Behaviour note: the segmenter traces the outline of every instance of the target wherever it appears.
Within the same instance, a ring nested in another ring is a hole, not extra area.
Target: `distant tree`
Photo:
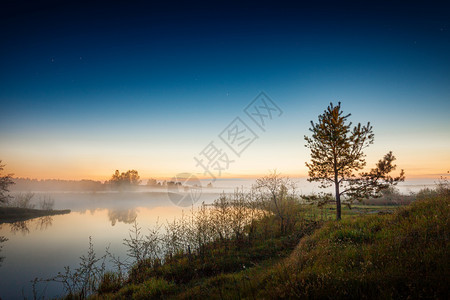
[[[341,220],[341,196],[346,195],[350,200],[381,196],[380,191],[405,179],[403,169],[399,176],[394,178],[388,175],[397,167],[393,163],[395,158],[391,151],[383,157],[370,172],[355,174],[366,166],[363,150],[373,143],[374,135],[369,121],[365,127],[359,123],[352,128],[352,123],[347,121],[350,114],[344,115],[339,101],[337,106],[330,104],[323,114],[318,116],[318,123],[311,122],[312,137],[305,136],[306,146],[311,152],[311,162],[306,164],[309,170],[309,182],[315,181],[321,183],[320,187],[325,188],[334,185],[335,189],[336,209],[336,219]]]
[[[110,182],[113,183],[120,183],[121,179],[121,176],[119,170],[116,170],[114,174],[112,176]]]
[[[129,170],[125,172],[120,173],[117,169],[114,174],[112,176],[109,182],[112,185],[119,188],[135,186],[139,185],[141,182],[140,177],[137,170]]]
[[[124,176],[125,180],[131,185],[133,185],[135,186],[140,184],[141,182],[140,177],[138,173],[138,171],[134,170],[130,170],[126,172]]]
[[[8,203],[8,202],[11,197],[12,196],[8,195],[10,185],[14,184],[13,180],[12,179],[13,174],[2,175],[2,171],[4,170],[4,165],[2,164],[2,160],[0,160],[0,204]]]
[[[156,179],[151,178],[151,180],[150,178],[147,182],[147,186],[151,186],[153,187],[158,186],[158,183]]]

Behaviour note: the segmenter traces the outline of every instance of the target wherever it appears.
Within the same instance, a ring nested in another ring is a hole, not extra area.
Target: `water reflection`
[[[6,223],[2,225],[9,225],[10,231],[14,234],[20,233],[26,235],[30,234],[30,229],[39,230],[45,230],[53,225],[53,216],[43,216],[41,217],[22,221],[18,221],[11,223]],[[106,209],[109,221],[111,224],[111,226],[115,226],[117,222],[121,222],[125,224],[132,224],[136,219],[138,215],[138,211],[135,207],[130,209]],[[97,209],[88,209],[81,213],[89,212],[90,215],[93,216],[99,211],[104,210],[99,208]]]
[[[23,221],[19,221],[11,223],[9,223],[9,225],[11,232],[15,234],[17,233],[21,233],[24,235],[26,235],[30,233],[30,228],[33,224],[34,222],[35,226],[34,226],[36,230],[45,230],[52,225],[53,220],[52,216],[44,216],[37,218]]]
[[[9,239],[4,245],[0,255],[5,257],[0,268],[0,298],[5,299],[33,299],[33,292],[29,281],[36,277],[43,278],[50,278],[62,270],[67,264],[72,268],[77,268],[79,264],[79,255],[86,252],[86,244],[88,237],[92,236],[97,252],[103,254],[105,248],[110,247],[112,253],[122,258],[126,257],[126,248],[122,243],[124,238],[128,236],[130,223],[136,219],[142,228],[153,228],[158,221],[158,217],[163,220],[170,219],[180,215],[182,210],[170,202],[166,193],[109,194],[94,195],[78,193],[54,194],[56,210],[71,208],[71,212],[63,215],[55,215],[48,218],[38,218],[25,222],[13,224],[3,223],[0,232],[0,236],[4,236]],[[61,293],[60,286],[49,284],[44,298],[55,298]]]
[[[35,222],[35,230],[44,230],[51,226],[52,226],[53,218],[50,216],[44,216],[38,218],[22,221],[13,222],[8,224],[11,232],[14,234],[19,233],[26,235],[30,233],[30,226]],[[3,243],[8,240],[5,236],[0,236],[0,268],[2,265],[3,260],[4,262],[5,257],[1,255],[2,249],[4,245]],[[0,224],[0,231],[5,225],[7,224]]]
[[[108,210],[108,217],[111,222],[112,227],[113,226],[118,222],[122,222],[126,224],[130,224],[134,222],[136,220],[137,216],[137,212],[135,208],[132,209],[124,210]]]
[[[28,225],[31,220],[28,220],[24,221],[17,221],[19,222],[10,223],[10,228],[12,233],[16,234],[16,233],[20,232],[24,235],[25,235],[31,232],[30,231]]]
[[[50,216],[45,216],[38,218],[36,221],[36,229],[43,230],[47,229],[48,227],[52,226],[53,218]]]
[[[0,236],[0,253],[1,253],[3,245],[3,243],[7,241],[8,239],[3,236]],[[0,268],[1,266],[1,265],[2,261],[6,258],[0,255]],[[0,230],[1,228],[1,223],[0,225]]]

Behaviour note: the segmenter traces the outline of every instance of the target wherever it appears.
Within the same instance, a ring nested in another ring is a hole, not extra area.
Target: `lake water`
[[[98,256],[104,255],[106,247],[110,246],[110,252],[125,258],[126,248],[123,244],[123,239],[127,237],[132,224],[136,220],[146,234],[146,228],[152,228],[157,222],[162,223],[180,216],[183,210],[188,212],[189,208],[184,208],[174,205],[165,190],[146,191],[122,193],[106,192],[97,193],[45,192],[36,192],[36,199],[41,194],[50,195],[55,201],[54,209],[72,209],[70,214],[39,218],[27,221],[10,224],[0,224],[0,236],[5,236],[9,240],[1,244],[3,248],[0,254],[4,259],[0,267],[0,299],[15,299],[32,298],[32,286],[31,281],[35,278],[49,278],[64,270],[64,266],[77,267],[79,263],[79,257],[87,252],[89,244],[89,237],[91,237]],[[201,197],[197,204],[202,202],[211,203],[223,191],[228,192],[238,186],[249,187],[255,180],[219,181],[214,189],[204,189]],[[411,180],[401,184],[399,188],[401,192],[406,193],[417,191],[421,188],[433,186],[434,180]],[[56,283],[46,284],[42,283],[38,285],[39,296],[45,295],[45,299],[62,294],[62,286]],[[308,184],[305,179],[296,179],[299,192],[306,194],[315,191],[319,191],[316,185]]]

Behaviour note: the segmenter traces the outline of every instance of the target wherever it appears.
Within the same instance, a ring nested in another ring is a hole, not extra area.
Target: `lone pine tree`
[[[393,163],[395,158],[392,152],[387,153],[370,172],[355,173],[366,167],[365,155],[363,150],[373,143],[374,135],[369,121],[364,127],[359,123],[352,128],[352,123],[347,121],[351,114],[345,115],[341,109],[340,101],[337,106],[330,104],[323,114],[319,115],[317,123],[311,122],[312,137],[305,136],[306,146],[311,152],[311,162],[306,164],[309,170],[309,182],[320,182],[320,187],[325,188],[334,185],[336,205],[336,219],[341,220],[341,196],[345,195],[350,200],[381,196],[380,191],[405,179],[403,169],[398,177],[392,177],[388,174],[397,167]]]

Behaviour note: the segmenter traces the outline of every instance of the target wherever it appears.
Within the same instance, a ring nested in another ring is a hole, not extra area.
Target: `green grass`
[[[288,235],[279,234],[266,238],[259,237],[252,240],[243,240],[239,241],[233,240],[208,244],[198,253],[194,254],[180,253],[171,257],[167,257],[163,264],[157,261],[146,260],[130,269],[128,281],[122,286],[118,288],[117,277],[109,273],[103,280],[98,294],[92,298],[109,299],[120,299],[124,298],[141,299],[142,291],[148,291],[148,299],[171,298],[190,298],[203,299],[212,293],[224,283],[232,282],[240,287],[245,283],[242,276],[249,272],[254,273],[258,270],[262,270],[287,257],[296,246],[301,236],[312,232],[322,223],[310,221],[299,224],[295,230]],[[167,283],[163,288],[157,288],[165,292],[158,292],[154,298],[150,292],[153,287],[148,285],[149,280],[160,280]],[[229,294],[228,286],[223,291],[219,290],[217,296]],[[264,230],[261,222],[259,231]]]
[[[277,298],[312,298],[359,299],[363,298],[378,299],[407,298],[446,298],[450,284],[449,233],[450,200],[448,196],[438,196],[417,202],[408,207],[399,209],[395,214],[382,216],[378,215],[347,219],[340,222],[330,222],[312,235],[303,239],[289,258],[269,271],[264,281],[264,288],[259,294]]]
[[[433,194],[406,207],[399,208],[387,208],[383,206],[356,205],[351,209],[343,208],[343,221],[319,221],[321,210],[316,207],[302,207],[298,214],[302,220],[292,231],[285,235],[277,234],[268,236],[258,235],[251,241],[231,241],[206,245],[201,253],[193,254],[180,253],[166,260],[164,264],[149,261],[133,267],[127,282],[117,284],[117,278],[111,275],[104,283],[105,289],[93,297],[97,299],[258,299],[284,298],[317,299],[397,299],[416,298],[446,299],[450,287],[449,236],[450,199],[448,194]],[[334,218],[334,207],[327,207],[328,219]],[[258,228],[260,232],[266,223],[262,220]]]
[[[374,205],[357,204],[353,204],[350,209],[348,206],[344,205],[341,207],[342,211],[342,219],[352,218],[356,216],[359,216],[367,214],[389,214],[394,212],[400,207],[398,206]],[[315,205],[302,205],[301,211],[304,218],[316,220],[334,220],[336,216],[336,208],[335,204],[327,204],[320,208]]]

